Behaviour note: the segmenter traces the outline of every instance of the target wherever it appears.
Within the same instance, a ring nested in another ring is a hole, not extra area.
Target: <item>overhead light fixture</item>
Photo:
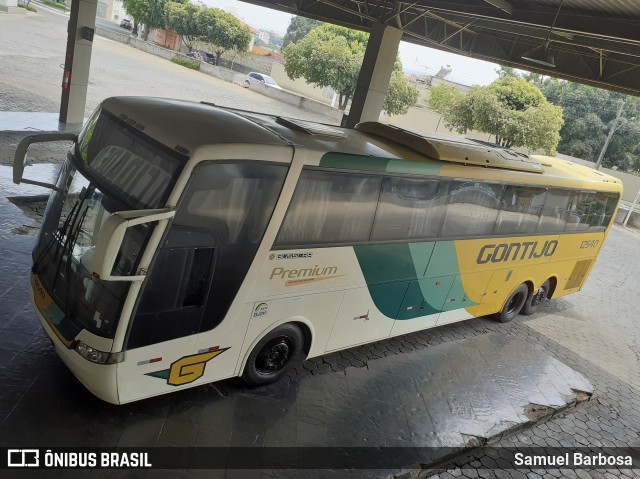
[[[528,61],[552,68],[556,67],[553,54],[548,51],[549,42],[547,40],[544,44],[529,51],[522,55],[521,58]]]
[[[528,51],[521,56],[522,59],[541,65],[552,68],[556,68],[554,57],[548,50],[551,35],[563,4],[565,0],[561,0],[560,4],[550,28],[546,39],[543,44],[533,49]]]

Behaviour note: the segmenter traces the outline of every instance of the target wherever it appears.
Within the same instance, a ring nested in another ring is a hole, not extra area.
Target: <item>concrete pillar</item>
[[[14,14],[25,14],[27,9],[17,7],[17,0],[0,0],[0,12]]]
[[[89,72],[97,7],[97,0],[76,0],[72,2],[68,30],[67,47],[63,77],[60,116],[60,121],[64,123],[82,123],[84,119],[84,112],[86,104],[87,88],[89,80]]]
[[[358,123],[364,121],[378,121],[382,108],[397,55],[402,34],[401,30],[382,24],[375,24],[370,34],[362,66],[347,121],[347,127],[352,128]]]

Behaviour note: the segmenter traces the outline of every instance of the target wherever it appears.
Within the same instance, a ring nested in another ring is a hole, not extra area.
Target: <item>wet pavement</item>
[[[362,355],[362,347],[307,361],[278,384],[248,390],[233,379],[123,406],[108,405],[92,396],[65,368],[41,330],[29,303],[27,282],[37,216],[24,216],[25,205],[36,204],[32,211],[42,211],[44,188],[26,185],[18,186],[11,183],[11,169],[0,166],[0,249],[0,381],[0,446],[111,446],[324,447],[420,447],[404,468],[440,460],[455,448],[475,446],[498,440],[506,433],[523,428],[589,399],[594,388],[587,378],[518,336],[496,332],[420,348],[398,350],[398,354]],[[34,165],[25,169],[25,176],[51,182],[57,165]],[[381,477],[398,471],[360,470],[342,473],[339,477]],[[379,342],[367,347],[393,350],[393,346],[429,332]],[[41,470],[36,477],[48,477]],[[140,477],[139,471],[129,477]]]

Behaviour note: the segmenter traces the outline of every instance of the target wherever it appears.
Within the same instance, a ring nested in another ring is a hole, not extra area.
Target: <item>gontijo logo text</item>
[[[485,264],[489,262],[495,263],[520,260],[541,258],[542,256],[549,257],[554,254],[558,245],[558,240],[547,240],[541,245],[536,241],[495,244],[484,245],[480,250],[477,259],[477,264]]]
[[[287,269],[280,267],[273,268],[269,280],[276,278],[282,279],[289,278],[285,283],[285,287],[295,286],[297,285],[320,281],[327,280],[343,276],[343,274],[338,274],[338,266],[330,266],[322,267],[315,265],[314,267],[299,269]]]

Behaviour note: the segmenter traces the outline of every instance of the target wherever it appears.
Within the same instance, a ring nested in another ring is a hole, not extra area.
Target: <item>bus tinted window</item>
[[[197,248],[194,252],[191,270],[189,276],[182,306],[184,307],[191,306],[201,306],[203,303],[210,270],[214,253],[214,248]]]
[[[618,193],[608,193],[600,192],[596,194],[594,202],[591,208],[588,221],[589,225],[589,231],[603,231],[608,227],[618,201]]]
[[[380,189],[381,178],[374,176],[307,170],[302,172],[287,213],[276,241],[280,245],[359,242],[368,240],[372,225]]]
[[[179,170],[185,159],[180,155],[153,142],[134,128],[103,111],[98,118],[94,117],[84,130],[77,144],[76,158],[110,191],[117,194],[122,201],[137,209],[162,207],[175,183]]]
[[[569,205],[572,197],[572,192],[564,190],[549,189],[546,194],[541,216],[537,232],[542,233],[562,232],[565,228]]]
[[[180,224],[205,227],[212,223],[212,229],[220,231],[220,223],[226,235],[225,242],[229,244],[257,244],[262,238],[283,183],[286,170],[285,166],[248,164],[230,164],[212,163],[199,168],[192,179],[185,197],[186,207],[181,207],[177,215]]]
[[[586,231],[589,226],[589,216],[592,204],[594,204],[596,194],[591,192],[575,192],[569,208],[569,212],[567,218],[566,231]]]
[[[493,233],[500,207],[500,200],[502,196],[503,186],[471,181],[453,181],[449,190],[449,203],[446,209],[446,214],[441,236],[446,237],[485,235]]]
[[[383,182],[381,194],[371,240],[387,240],[413,238],[429,238],[438,236],[446,210],[447,199],[446,194],[448,183],[437,180],[426,180],[386,177]]]
[[[546,193],[546,189],[533,187],[521,186],[506,186],[502,201],[501,209],[496,226],[495,233],[500,234],[514,234],[535,233],[537,229],[539,220],[540,213],[544,204]]]

